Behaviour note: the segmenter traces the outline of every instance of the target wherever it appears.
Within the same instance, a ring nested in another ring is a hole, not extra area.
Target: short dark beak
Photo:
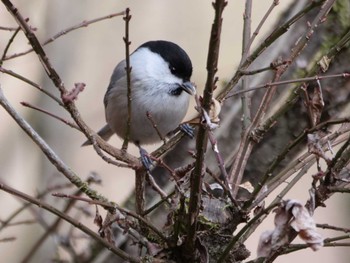
[[[181,86],[185,92],[186,92],[191,95],[195,95],[196,93],[196,88],[194,84],[188,81],[187,81],[182,84],[181,85]]]

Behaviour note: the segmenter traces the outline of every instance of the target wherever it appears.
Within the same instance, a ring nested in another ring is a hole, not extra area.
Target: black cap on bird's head
[[[184,81],[189,81],[191,77],[192,73],[192,64],[190,59],[186,52],[180,47],[176,44],[168,41],[160,40],[155,41],[150,41],[143,44],[138,48],[147,48],[153,52],[158,54],[169,64],[169,68],[172,74],[180,78]]]

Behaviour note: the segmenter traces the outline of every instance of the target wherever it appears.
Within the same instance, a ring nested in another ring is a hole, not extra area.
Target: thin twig
[[[129,39],[129,24],[131,19],[130,10],[128,7],[125,11],[125,15],[123,18],[125,22],[125,37],[123,38],[125,45],[125,59],[126,65],[125,69],[126,73],[127,89],[127,107],[128,113],[126,125],[126,131],[123,139],[124,139],[122,146],[122,150],[126,152],[127,150],[129,141],[131,125],[132,107],[131,108],[132,102],[132,97],[131,76],[131,71],[132,69],[130,63],[130,45],[131,43]]]
[[[89,203],[89,204],[100,205],[101,207],[120,210],[120,212],[136,219],[140,221],[156,234],[158,235],[161,240],[168,242],[168,240],[159,229],[141,216],[133,212],[121,207],[116,204],[107,203],[102,201],[88,199],[80,196],[70,195],[59,193],[55,193],[52,195],[59,197],[71,199]]]
[[[51,196],[70,199],[77,201],[75,200],[86,202],[91,205],[98,205],[105,208],[111,209],[115,209],[115,204],[102,202],[97,200],[94,200],[79,196],[75,194],[72,195],[56,192],[51,194],[53,195]]]
[[[284,188],[279,194],[275,194],[277,195],[268,207],[270,207],[276,205],[281,202],[286,194],[293,188],[308,171],[314,164],[314,160],[310,160],[305,162],[302,167],[298,167],[300,168],[294,170],[293,174],[297,172],[298,172],[295,176]],[[263,218],[260,218],[260,220],[255,222],[246,232],[240,239],[239,242],[245,242],[261,223],[269,214],[270,213],[266,213]],[[299,171],[297,170],[300,169]]]
[[[250,128],[246,131],[245,135],[241,141],[237,156],[229,174],[231,181],[233,189],[233,194],[234,198],[238,190],[238,186],[241,180],[245,165],[248,158],[252,149],[254,141],[260,141],[264,133],[256,134],[251,134],[253,127],[257,127],[257,126],[261,121],[261,117],[260,115],[266,111],[267,102],[270,101],[272,96],[275,91],[276,86],[272,86],[275,88],[269,90],[264,96],[263,100],[260,104],[259,109],[254,119]],[[286,60],[293,62],[299,55],[305,47],[315,33],[317,27],[323,21],[333,5],[335,0],[325,2],[327,3],[321,7],[319,12],[316,16],[313,21],[305,32],[301,35],[300,39],[291,51],[289,56]],[[289,64],[285,64],[287,65],[281,66],[277,69],[274,82],[279,79],[289,66]]]
[[[15,31],[19,28],[13,27],[8,27],[0,26],[0,30],[7,31]]]
[[[229,183],[231,184],[233,197],[235,198],[238,192],[239,186],[241,183],[247,162],[250,155],[255,144],[259,141],[261,137],[254,137],[253,130],[258,126],[262,119],[268,107],[271,103],[273,96],[276,91],[276,86],[272,86],[271,88],[266,91],[260,103],[257,111],[250,125],[244,133],[242,137],[240,145],[234,162],[231,168],[229,175]],[[280,66],[276,71],[274,77],[274,82],[279,79],[285,70],[285,66]]]
[[[251,22],[252,4],[252,0],[245,0],[245,9],[243,17],[244,21],[243,31],[242,46],[242,56],[241,60],[240,65],[246,60],[250,53],[250,48],[249,43],[251,39]],[[241,97],[242,105],[242,136],[251,123],[251,99],[248,93],[243,93]],[[242,90],[247,90],[249,83],[249,76],[242,76]]]
[[[163,155],[168,152],[176,146],[180,141],[184,136],[185,138],[185,133],[181,131],[179,131],[168,140],[160,147],[150,154],[150,156],[157,158],[161,157]]]
[[[224,188],[225,193],[230,199],[232,203],[235,207],[239,207],[238,203],[237,202],[232,195],[231,191],[230,187],[229,189],[228,176],[226,170],[224,161],[219,151],[217,144],[217,142],[212,131],[208,131],[208,136],[210,143],[211,141],[212,149],[213,150],[221,173],[220,178],[218,178],[212,173],[209,174]],[[224,183],[221,182],[223,181]]]
[[[324,229],[329,229],[337,231],[340,231],[346,233],[350,233],[350,229],[349,228],[345,228],[334,226],[327,224],[316,224],[316,227]]]
[[[346,235],[342,236],[333,238],[328,238],[324,239],[324,247],[349,247],[350,245],[350,243],[346,242],[335,242],[333,241],[348,239],[350,238],[350,235]],[[310,246],[307,244],[291,244],[293,245],[289,245],[282,253],[283,254],[287,254],[303,249],[307,248]]]
[[[60,37],[65,35],[75,30],[89,26],[91,24],[104,20],[114,18],[114,17],[124,15],[124,11],[116,13],[115,13],[94,19],[86,21],[83,21],[80,23],[71,27],[65,29],[56,34],[40,44],[44,46],[50,43],[51,43]],[[7,60],[19,57],[25,55],[34,51],[34,49],[32,48],[26,51],[18,53],[5,57],[5,60]]]
[[[248,209],[252,203],[256,204],[261,202],[263,197],[266,197],[268,193],[269,193],[275,188],[270,185],[277,181],[282,181],[282,179],[278,179],[278,176],[275,176],[271,182],[270,181],[269,189],[267,192],[260,196],[259,200],[255,200],[261,189],[272,176],[274,171],[281,162],[283,161],[287,154],[289,152],[302,141],[306,138],[307,134],[309,134],[322,129],[331,125],[339,124],[341,123],[350,122],[350,118],[341,118],[339,119],[334,119],[329,121],[323,122],[314,127],[310,129],[306,129],[299,134],[294,141],[288,143],[284,149],[277,156],[270,165],[262,177],[259,183],[254,190],[251,197],[245,204],[243,209]],[[299,163],[300,162],[305,159],[301,155],[298,159]],[[327,138],[327,141],[335,139],[333,138]],[[290,164],[295,167],[294,163]],[[336,135],[339,136],[339,134]]]
[[[255,50],[242,64],[240,68],[226,85],[217,97],[218,100],[221,101],[226,99],[226,95],[233,89],[240,79],[243,74],[240,72],[247,69],[250,64],[258,57],[272,44],[281,36],[289,30],[291,26],[304,16],[307,13],[324,3],[324,0],[320,0],[318,1],[313,1],[302,10],[296,14],[286,22],[282,25],[273,31],[268,37],[263,40],[261,45],[258,46]]]
[[[13,41],[17,35],[20,30],[20,27],[18,27],[14,32],[10,39],[9,40],[5,48],[2,56],[0,60],[0,66],[2,66],[3,62],[10,47],[13,42]]]
[[[100,148],[96,141],[96,138],[93,136],[91,141],[94,148],[94,149],[99,156],[106,162],[110,164],[112,164],[118,167],[129,168],[131,168],[136,169],[136,168],[128,164],[125,164],[114,160],[105,155],[101,149]]]
[[[73,128],[80,131],[80,129],[76,124],[71,122],[56,115],[38,107],[34,106],[27,102],[21,102],[21,104],[25,107],[27,107],[36,110],[56,119]]]
[[[169,203],[170,203],[169,201],[165,199],[167,195],[160,187],[156,182],[152,176],[149,172],[147,172],[146,179],[152,188],[159,194],[161,198],[165,200]],[[143,214],[145,214],[144,212]]]
[[[22,221],[12,222],[14,223],[10,223],[6,226],[11,227],[21,225],[28,225],[35,224],[38,222],[35,220],[20,220]],[[1,220],[0,223],[2,223]]]
[[[277,206],[282,199],[293,187],[307,171],[312,165],[310,163],[304,166],[304,167],[296,176],[276,197],[269,206],[258,213],[250,220],[247,223],[230,241],[222,254],[217,262],[219,263],[223,263],[229,254],[231,250],[237,243],[244,242],[262,221],[271,212],[273,208]]]
[[[252,44],[254,41],[257,35],[259,34],[260,30],[272,12],[275,7],[279,4],[279,0],[273,0],[271,5],[259,23],[256,29],[250,38],[249,41],[245,46],[245,53],[247,53],[248,54]],[[245,61],[248,58],[246,57],[242,57],[242,61],[241,62]]]
[[[25,263],[30,262],[35,254],[48,237],[55,234],[55,230],[57,230],[59,226],[62,222],[62,218],[61,217],[57,217],[55,221],[50,225],[47,226],[44,233],[43,234],[32,246],[28,253],[24,256],[22,261],[21,262],[21,263]],[[65,214],[67,214],[75,204],[75,200],[70,200],[65,206],[62,211]],[[82,194],[82,192],[78,189],[74,194],[77,196]],[[50,192],[54,190],[59,190],[59,188],[52,188],[51,187]],[[90,178],[85,181],[89,184],[91,183],[91,182]]]
[[[242,56],[241,60],[240,65],[246,60],[249,55],[250,51],[251,42],[253,41],[253,37],[251,37],[251,28],[252,4],[252,0],[246,0],[245,3],[245,8],[243,16],[243,29],[242,48]]]
[[[109,250],[120,257],[131,262],[135,262],[136,263],[140,262],[140,259],[132,256],[118,248],[113,245],[85,226],[71,217],[55,208],[39,200],[19,191],[8,186],[4,184],[0,184],[0,189],[10,194],[18,197],[31,203],[36,205],[41,208],[61,218],[82,231],[92,238],[99,242]]]
[[[320,59],[316,62],[308,72],[309,75],[318,76],[323,73],[327,71],[328,66],[339,52],[349,43],[350,39],[350,28],[345,36],[340,39],[327,53],[320,55]],[[278,109],[267,119],[261,125],[260,130],[267,130],[274,124],[278,117],[283,114],[293,106],[298,99],[299,95],[298,91],[301,87],[295,87],[290,93],[290,94],[283,104],[282,102],[283,106]],[[327,61],[327,65],[323,65],[326,64],[322,61]]]
[[[268,88],[272,86],[278,86],[296,83],[302,82],[309,82],[326,79],[335,78],[348,78],[350,77],[350,73],[345,72],[343,73],[336,74],[321,76],[316,76],[303,78],[288,80],[273,82],[260,85],[244,90],[241,90],[233,93],[227,96],[226,98],[228,98],[239,95],[246,92],[255,91],[255,90]]]
[[[210,130],[208,133],[208,137],[210,142],[212,146],[212,149],[216,158],[219,168],[221,172],[221,177],[225,183],[226,185],[228,182],[228,176],[226,170],[224,161],[222,157],[218,148],[217,141],[214,136],[214,135]]]
[[[0,243],[7,242],[12,242],[16,240],[18,238],[14,237],[5,237],[7,238],[2,238],[0,239]]]
[[[329,164],[328,163],[327,171],[325,175],[325,182],[326,184],[331,182],[333,178],[333,176],[337,175],[340,171],[346,164],[349,159],[348,153],[350,152],[350,135],[349,137],[346,141],[337,152],[336,154]]]
[[[32,204],[30,203],[24,203],[23,205],[16,210],[4,220],[1,221],[0,228],[0,232],[6,227],[10,224],[10,222],[26,209]],[[70,183],[65,183],[67,184],[52,186],[54,187],[50,187],[44,191],[40,193],[35,197],[38,199],[42,199],[42,198],[53,190],[65,189],[66,188],[72,187],[72,184]],[[0,182],[1,184],[1,180]]]
[[[153,211],[159,207],[165,202],[167,202],[169,198],[171,198],[175,193],[175,191],[172,192],[153,205],[144,211],[143,215],[141,216],[145,216],[149,214]]]
[[[334,186],[330,186],[328,187],[329,191],[333,192],[344,193],[350,193],[350,189],[349,188],[339,187]]]
[[[38,39],[17,8],[12,4],[10,0],[1,0],[21,28],[31,45],[35,51],[46,73],[56,87],[57,87],[61,94],[61,97],[68,93],[63,82],[57,72],[52,66],[45,52]],[[96,141],[101,148],[119,160],[127,163],[134,167],[141,166],[140,161],[135,157],[121,150],[119,150],[113,147],[97,136]],[[70,101],[63,105],[71,115],[74,120],[90,141],[91,141],[95,133],[90,127],[88,127],[82,119],[80,114],[74,103]]]
[[[267,71],[271,70],[275,70],[277,67],[283,65],[288,64],[291,62],[289,61],[277,61],[276,63],[272,62],[269,66],[262,68],[258,69],[249,71],[250,70],[240,70],[240,73],[243,75],[253,75]],[[227,98],[231,96],[233,95],[227,95]]]
[[[2,67],[0,67],[0,72],[7,74],[24,82],[32,86],[49,97],[55,101],[61,106],[63,107],[64,106],[60,99],[58,98],[54,95],[42,88],[37,84],[29,79],[10,70],[8,70]]]
[[[154,120],[150,112],[148,110],[146,113],[146,117],[148,118],[151,123],[153,127],[157,133],[161,141],[162,140],[164,143],[165,145],[166,141],[165,137],[161,134],[158,128],[158,126],[156,122]]]
[[[16,122],[27,134],[39,147],[41,150],[49,160],[57,169],[60,172],[72,183],[83,191],[86,195],[95,200],[101,200],[99,201],[109,202],[107,198],[99,194],[93,190],[76,175],[59,157],[40,136],[16,111],[11,105],[6,98],[3,93],[0,86],[0,104],[9,114]]]

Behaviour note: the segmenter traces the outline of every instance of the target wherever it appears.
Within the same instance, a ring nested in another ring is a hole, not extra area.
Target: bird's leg
[[[147,110],[146,115],[147,117],[151,123],[153,127],[157,133],[159,137],[164,143],[164,144],[166,143],[166,139],[165,138],[161,133],[158,128],[158,126],[154,119],[153,118],[150,112],[148,111]]]
[[[136,143],[136,144],[139,149],[141,162],[143,166],[148,170],[146,171],[150,171],[153,165],[152,159],[151,158],[146,150],[141,147],[139,143]]]
[[[182,132],[183,132],[192,139],[194,138],[194,128],[188,124],[186,123],[182,123],[184,124],[180,124],[179,127]]]

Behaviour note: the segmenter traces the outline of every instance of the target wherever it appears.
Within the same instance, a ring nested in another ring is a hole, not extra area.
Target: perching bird
[[[183,119],[188,109],[190,96],[196,93],[195,87],[190,81],[192,73],[192,64],[190,58],[183,49],[176,44],[168,41],[159,40],[157,41],[150,41],[143,44],[130,55],[131,76],[131,120],[129,138],[135,145],[139,146],[142,156],[142,149],[139,145],[155,143],[161,140],[158,131],[163,137],[177,128]],[[128,114],[127,83],[126,62],[125,59],[118,64],[114,70],[104,98],[105,111],[105,115],[107,123],[98,133],[104,140],[108,140],[115,132],[119,137],[124,138],[126,134]],[[87,142],[82,145],[87,145],[92,143]],[[154,124],[158,127],[156,131]],[[150,117],[146,117],[148,113]]]

